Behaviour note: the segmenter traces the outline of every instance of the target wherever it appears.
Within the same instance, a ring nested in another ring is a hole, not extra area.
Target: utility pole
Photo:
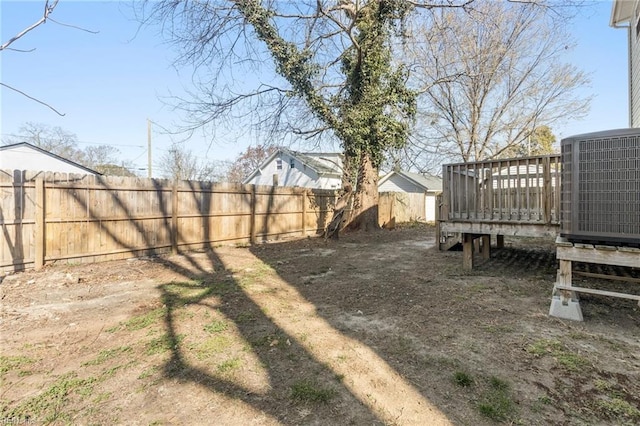
[[[147,118],[147,125],[148,147],[148,178],[152,178],[152,154],[151,145],[152,147],[151,138],[151,120]]]

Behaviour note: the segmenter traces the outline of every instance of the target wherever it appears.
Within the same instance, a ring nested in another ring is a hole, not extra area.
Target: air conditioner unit
[[[562,179],[561,190],[561,235],[571,241],[610,245],[626,245],[640,247],[640,128],[604,131],[563,138],[561,142]]]

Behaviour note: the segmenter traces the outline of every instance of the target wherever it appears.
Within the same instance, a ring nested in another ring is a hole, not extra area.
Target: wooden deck
[[[490,257],[491,238],[495,235],[497,247],[504,245],[504,235],[513,236],[544,237],[556,241],[556,257],[560,263],[550,309],[550,315],[573,320],[583,320],[576,293],[587,293],[636,300],[640,301],[638,293],[613,292],[595,288],[576,287],[572,283],[572,262],[579,262],[640,268],[640,249],[634,248],[573,243],[560,237],[561,181],[560,155],[552,155],[470,163],[448,164],[443,166],[443,190],[437,211],[437,236],[441,250],[445,250],[455,243],[463,243],[463,269],[473,269],[474,252],[479,252],[484,260]],[[590,274],[603,279],[620,279],[620,277],[598,274]],[[635,283],[637,279],[624,279]]]
[[[561,175],[559,155],[540,156],[469,163],[448,164],[443,166],[443,187],[438,220],[438,236],[442,249],[450,244],[449,238],[455,234],[463,245],[463,265],[465,269],[472,269],[473,263],[474,241],[479,239],[481,243],[475,244],[484,257],[489,257],[491,236],[496,235],[497,244],[501,246],[504,235],[515,236],[544,237],[555,239],[560,228],[560,183]]]

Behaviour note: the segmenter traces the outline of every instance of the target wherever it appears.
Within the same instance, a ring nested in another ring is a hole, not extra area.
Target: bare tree
[[[525,142],[521,144],[513,146],[501,152],[500,157],[503,158],[509,158],[525,156],[547,155],[560,152],[555,145],[557,140],[551,129],[547,126],[539,126],[527,135]]]
[[[229,168],[228,179],[229,182],[233,182],[240,183],[246,178],[255,170],[270,156],[278,149],[276,146],[258,145],[254,146],[250,146],[243,152],[238,155]]]
[[[171,147],[161,158],[161,168],[163,177],[176,180],[223,181],[228,174],[229,164],[223,161],[207,161],[199,158],[180,144],[174,143]]]
[[[117,148],[107,145],[92,145],[84,149],[80,149],[77,135],[58,126],[50,126],[42,123],[28,122],[20,127],[18,134],[3,138],[3,143],[8,144],[26,142],[58,156],[75,162],[104,174],[126,176],[133,176],[134,174],[128,170],[131,166],[130,162],[119,161],[117,156],[121,153]]]
[[[518,4],[494,1],[477,3],[465,11],[449,9],[433,10],[428,25],[421,21],[414,26],[415,42],[408,46],[414,67],[414,82],[421,92],[417,130],[408,149],[407,158],[419,164],[425,164],[435,156],[438,160],[473,161],[503,156],[507,153],[526,152],[526,144],[534,130],[584,116],[589,108],[590,98],[581,96],[576,90],[588,84],[588,77],[574,66],[564,62],[564,55],[572,46],[565,19],[534,4]]]
[[[84,161],[84,154],[78,146],[78,140],[77,135],[58,126],[50,126],[43,123],[27,122],[20,127],[17,135],[13,135],[2,139],[5,144],[9,144],[23,142],[27,142],[44,150],[64,158],[81,163]]]
[[[406,87],[407,69],[392,60],[397,38],[401,38],[402,23],[418,2],[395,0],[304,0],[293,2],[246,0],[211,1],[187,3],[166,0],[158,2],[144,2],[150,15],[141,17],[144,22],[161,22],[165,32],[182,50],[177,63],[193,64],[202,71],[192,98],[176,101],[187,112],[194,127],[215,123],[232,122],[240,128],[254,128],[271,136],[286,132],[304,138],[331,137],[339,140],[343,148],[350,180],[355,188],[354,207],[354,227],[377,228],[377,191],[378,169],[387,147],[404,145],[415,110],[415,93]],[[433,0],[432,6],[464,6],[469,1]],[[263,72],[267,66],[271,72]]]
[[[352,228],[377,229],[378,172],[386,151],[405,147],[416,112],[416,91],[408,84],[409,68],[401,61],[396,60],[407,39],[406,25],[409,19],[428,20],[436,16],[432,11],[439,9],[468,9],[475,0],[301,0],[297,1],[253,0],[212,0],[196,2],[156,1],[146,0],[141,11],[141,21],[160,23],[164,33],[181,49],[177,64],[191,64],[198,70],[193,98],[176,99],[178,106],[188,114],[191,130],[204,125],[232,123],[243,130],[250,126],[271,136],[286,132],[302,138],[330,137],[339,140],[345,155],[345,180],[354,187]],[[531,0],[516,6],[525,8],[531,3],[548,3]]]
[[[59,25],[73,28],[94,34],[98,33],[97,32],[54,20],[50,15],[53,13],[59,2],[59,0],[45,0],[43,7],[43,14],[37,21],[25,28],[5,42],[0,45],[0,52],[8,50],[25,53],[33,51],[35,49],[30,49],[26,50],[22,49],[17,49],[10,46],[31,31],[42,25],[49,21]],[[8,89],[18,93],[36,102],[45,106],[61,116],[65,115],[52,106],[48,103],[36,98],[13,86],[4,82],[0,82],[0,85]]]

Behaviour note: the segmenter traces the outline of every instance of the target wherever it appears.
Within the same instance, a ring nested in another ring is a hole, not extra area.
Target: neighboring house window
[[[283,163],[281,159],[277,159],[276,162],[277,171],[278,170],[282,170],[283,167],[282,164]]]
[[[295,161],[292,157],[290,160],[290,166],[291,168],[295,168]]]

